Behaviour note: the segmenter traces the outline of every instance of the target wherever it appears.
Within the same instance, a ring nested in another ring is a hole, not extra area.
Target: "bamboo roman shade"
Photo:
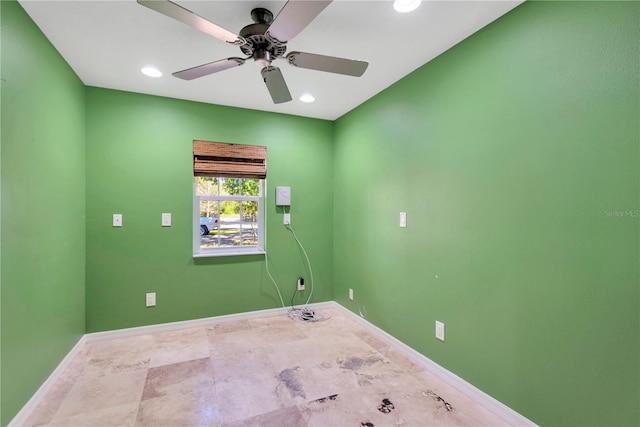
[[[267,147],[227,143],[193,140],[193,158],[194,176],[209,176],[232,177],[262,179],[266,178],[266,161]]]

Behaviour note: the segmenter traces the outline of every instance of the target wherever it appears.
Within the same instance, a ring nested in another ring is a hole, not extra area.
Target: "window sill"
[[[218,257],[230,256],[247,255],[259,255],[266,254],[266,251],[262,249],[257,248],[249,250],[239,250],[235,249],[227,250],[223,250],[212,252],[208,252],[194,253],[193,258]]]

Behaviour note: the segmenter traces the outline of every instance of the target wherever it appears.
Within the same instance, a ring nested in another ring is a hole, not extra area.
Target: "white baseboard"
[[[151,325],[121,329],[86,334],[87,342],[89,343],[122,338],[152,334],[209,326],[237,321],[277,316],[282,314],[286,314],[286,310],[282,308],[278,308],[242,313],[234,314],[205,318]]]
[[[465,395],[481,407],[490,412],[512,426],[537,426],[535,423],[520,414],[441,366],[368,321],[352,312],[337,302],[333,302],[334,306],[341,310],[347,316],[369,330],[380,338],[386,343],[402,353],[406,357],[444,381],[451,386]]]
[[[143,335],[209,326],[226,323],[239,321],[272,317],[287,314],[290,308],[281,308],[269,309],[226,315],[197,319],[167,323],[137,327],[102,332],[90,333],[85,335],[88,343],[93,342]],[[323,309],[336,306],[333,301],[310,304],[307,306],[317,309]]]
[[[8,425],[8,427],[17,427],[25,424],[28,418],[47,393],[53,386],[80,350],[86,343],[165,332],[186,329],[210,326],[243,320],[266,318],[286,314],[290,308],[276,308],[235,314],[130,328],[102,332],[90,333],[83,336],[31,398]],[[376,335],[385,342],[393,347],[415,363],[432,373],[468,397],[480,406],[512,426],[536,426],[536,424],[426,357],[368,321],[357,315],[335,301],[330,301],[321,303],[309,304],[308,307],[318,310],[333,308],[337,309]]]
[[[63,375],[64,371],[68,368],[72,361],[84,346],[87,342],[85,336],[83,335],[55,369],[24,406],[9,423],[7,427],[15,427],[24,426],[27,420],[32,413],[45,396],[52,388],[58,379]]]

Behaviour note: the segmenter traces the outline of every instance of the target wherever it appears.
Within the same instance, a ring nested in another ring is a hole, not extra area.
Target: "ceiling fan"
[[[286,44],[308,25],[317,15],[333,1],[289,0],[275,18],[269,10],[262,8],[256,8],[251,11],[251,17],[254,22],[241,29],[238,35],[221,27],[169,0],[136,0],[142,5],[228,43],[238,46],[246,58],[230,57],[173,73],[173,76],[186,80],[191,80],[242,65],[251,58],[262,67],[261,74],[274,103],[278,104],[291,101],[292,97],[282,74],[279,68],[271,65],[272,61],[280,58],[285,59],[292,65],[297,67],[358,77],[362,76],[368,66],[367,62],[309,53],[293,51],[285,56]]]

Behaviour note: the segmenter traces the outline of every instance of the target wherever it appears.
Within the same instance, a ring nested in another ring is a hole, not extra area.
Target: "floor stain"
[[[352,358],[343,359],[341,358],[337,360],[338,365],[342,368],[351,370],[356,371],[365,366],[369,366],[379,362],[385,361],[379,357],[370,357],[365,359],[358,357],[350,357]]]
[[[364,427],[374,427],[374,424],[368,421],[363,421],[362,423],[361,421],[361,426]]]
[[[379,406],[378,404],[378,410],[383,413],[389,413],[396,408],[395,407],[394,405],[389,399],[385,398]]]
[[[290,393],[292,397],[299,397],[306,398],[302,385],[298,380],[296,376],[296,370],[299,368],[294,368],[292,369],[286,369],[280,372],[279,377],[282,383],[286,386]]]
[[[438,402],[441,402],[447,411],[451,412],[453,409],[452,405],[447,402],[441,397],[431,390],[427,390],[429,391],[423,392],[423,395],[431,397],[433,399]]]
[[[317,399],[313,402],[321,403],[325,403],[328,401],[334,401],[337,399],[338,395],[339,394],[334,394],[321,398]]]
[[[363,386],[370,385],[374,383],[377,379],[379,379],[377,376],[359,373],[360,372],[356,372],[356,376],[358,384],[358,385]]]

